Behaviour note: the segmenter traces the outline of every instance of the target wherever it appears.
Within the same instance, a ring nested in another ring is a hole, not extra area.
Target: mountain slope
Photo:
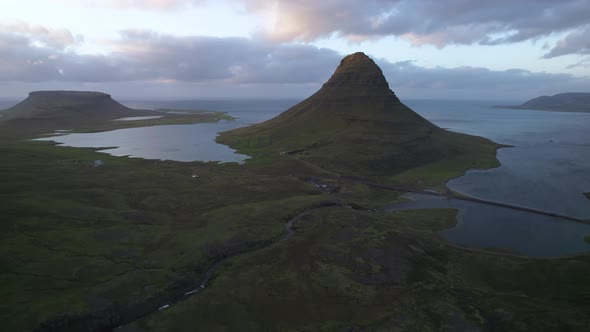
[[[551,96],[544,96],[532,99],[522,104],[521,107],[525,108],[570,111],[579,111],[590,112],[590,93],[564,93]]]
[[[344,58],[332,76],[318,92],[275,118],[259,124],[222,133],[217,140],[229,145],[243,153],[259,156],[286,155],[310,162],[320,167],[345,174],[393,174],[449,158],[471,156],[469,163],[477,161],[483,154],[494,157],[497,145],[483,138],[449,132],[434,125],[403,104],[389,87],[380,69],[369,57],[362,53],[355,53]]]

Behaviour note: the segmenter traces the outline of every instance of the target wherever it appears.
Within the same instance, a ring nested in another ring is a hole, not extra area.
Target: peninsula
[[[498,108],[523,109],[551,111],[566,112],[583,112],[587,113],[590,112],[590,93],[563,93],[552,96],[543,96],[532,99],[520,105],[504,106],[495,106]]]
[[[31,135],[48,134],[55,130],[66,130],[82,132],[95,131],[103,131],[124,128],[170,124],[182,124],[204,122],[210,122],[230,118],[222,112],[187,111],[180,114],[174,110],[140,110],[127,107],[114,100],[109,94],[91,91],[57,91],[36,91],[30,92],[28,97],[14,106],[2,111],[0,119],[0,135]],[[134,121],[116,121],[122,118],[138,118]]]

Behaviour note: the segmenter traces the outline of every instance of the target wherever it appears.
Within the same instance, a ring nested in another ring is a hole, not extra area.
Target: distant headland
[[[551,111],[566,112],[586,112],[590,113],[590,93],[562,93],[551,96],[543,96],[532,99],[520,105],[493,106],[497,108],[522,109]]]
[[[11,137],[30,137],[65,129],[80,132],[86,132],[103,131],[126,128],[159,125],[169,125],[211,122],[232,118],[221,112],[214,112],[198,110],[183,110],[183,112],[177,112],[173,109],[159,109],[151,110],[130,108],[116,101],[109,94],[93,91],[57,91],[34,91],[29,93],[28,97],[17,104],[3,111],[0,120],[0,134]],[[123,119],[127,121],[119,121]]]

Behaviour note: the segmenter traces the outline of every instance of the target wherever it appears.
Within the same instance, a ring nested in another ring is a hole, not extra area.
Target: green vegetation
[[[590,291],[586,276],[590,271],[590,256],[584,256],[559,260],[528,260],[466,251],[449,247],[431,232],[454,225],[455,213],[449,210],[432,210],[400,212],[390,215],[353,211],[343,208],[333,207],[311,212],[297,224],[297,232],[294,237],[274,247],[232,259],[223,264],[212,285],[201,293],[132,325],[139,331],[192,331],[197,327],[206,331],[227,330],[253,331],[280,330],[300,331],[319,330],[335,331],[350,330],[451,331],[474,330],[529,331],[583,330],[590,323],[588,302]]]
[[[285,221],[308,207],[317,205],[331,198],[313,192],[313,186],[291,177],[276,177],[241,172],[240,166],[210,163],[179,163],[111,157],[91,150],[59,147],[43,142],[4,141],[0,148],[3,159],[0,175],[2,203],[0,212],[3,216],[0,251],[2,259],[0,319],[7,330],[27,330],[42,322],[65,316],[109,309],[113,305],[121,310],[150,298],[167,296],[162,290],[172,291],[179,281],[197,278],[198,272],[217,258],[230,252],[267,243],[283,234]],[[92,166],[95,159],[104,159],[104,166]]]
[[[454,331],[473,330],[508,331],[581,331],[590,325],[590,254],[558,259],[530,259],[499,251],[459,249],[440,238],[436,232],[456,225],[456,210],[445,209],[384,213],[374,209],[401,198],[398,192],[370,187],[349,176],[361,176],[420,189],[441,184],[471,167],[494,167],[497,145],[485,139],[447,132],[427,122],[398,101],[377,70],[361,56],[362,61],[349,64],[370,76],[359,76],[347,70],[338,72],[314,97],[268,123],[224,133],[219,139],[255,157],[243,165],[193,162],[187,163],[113,157],[88,149],[59,147],[49,143],[25,140],[58,129],[94,131],[123,126],[149,125],[187,121],[217,121],[226,116],[219,113],[172,114],[162,119],[114,123],[110,118],[124,116],[116,106],[110,116],[90,123],[78,118],[49,120],[25,108],[34,118],[11,118],[0,122],[0,193],[2,197],[0,231],[0,322],[6,331],[102,331],[130,321],[132,331],[283,331],[346,330]],[[186,292],[198,287],[208,271],[215,271],[208,285],[197,294],[176,302]],[[178,302],[168,309],[157,311],[164,304]],[[364,82],[376,82],[378,87],[365,87]],[[96,159],[105,163],[95,167]]]
[[[256,157],[251,163],[274,162],[280,155],[303,161],[334,174],[391,179],[393,174],[408,173],[392,179],[414,186],[421,177],[417,174],[424,174],[425,185],[430,186],[442,183],[451,176],[457,176],[468,168],[498,166],[494,151],[500,146],[486,139],[442,130],[423,118],[403,104],[390,89],[378,66],[364,54],[355,54],[345,58],[330,80],[314,95],[275,118],[259,124],[222,133],[217,139],[242,153]]]

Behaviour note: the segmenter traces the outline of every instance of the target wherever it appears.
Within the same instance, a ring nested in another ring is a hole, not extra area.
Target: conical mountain
[[[312,96],[274,118],[259,124],[222,133],[218,140],[235,148],[240,152],[256,156],[284,155],[311,163],[319,167],[344,174],[372,175],[379,174],[392,174],[451,158],[469,159],[468,155],[495,154],[496,144],[482,138],[449,132],[438,127],[423,118],[401,102],[390,88],[380,68],[365,53],[355,53],[345,57],[328,81]]]
[[[275,127],[273,131],[281,131],[280,136],[291,136],[290,128],[306,131],[311,131],[319,125],[319,129],[331,131],[331,127],[339,126],[341,130],[351,126],[355,129],[367,129],[374,125],[381,126],[385,125],[394,126],[417,126],[423,129],[435,129],[436,127],[403,105],[390,88],[381,70],[371,58],[360,52],[345,57],[329,80],[325,83],[321,89],[309,98],[273,119],[252,128],[266,128],[270,125]],[[343,123],[331,123],[327,127],[322,120],[339,121]]]

